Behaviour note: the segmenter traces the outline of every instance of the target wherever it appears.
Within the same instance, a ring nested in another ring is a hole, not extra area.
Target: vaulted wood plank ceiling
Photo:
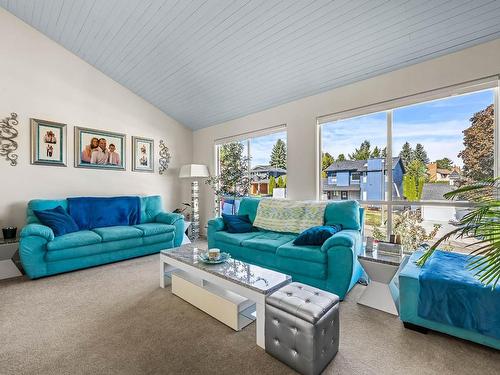
[[[176,119],[195,130],[347,84],[500,37],[500,1],[486,0],[255,0],[0,0],[1,6]]]

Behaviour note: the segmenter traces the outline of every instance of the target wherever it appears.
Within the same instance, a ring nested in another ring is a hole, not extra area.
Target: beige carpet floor
[[[255,323],[241,331],[236,332],[175,296],[167,289],[159,289],[159,255],[154,255],[32,281],[21,278],[0,282],[0,374],[259,374],[282,374],[293,373],[290,369],[255,345]],[[357,304],[355,300],[364,287],[357,285],[341,307],[341,336],[339,353],[326,369],[325,374],[500,374],[500,352],[437,333],[422,334],[404,329],[398,318]]]

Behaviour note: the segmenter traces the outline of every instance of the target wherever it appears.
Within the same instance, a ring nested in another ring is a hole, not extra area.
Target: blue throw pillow
[[[253,226],[250,220],[248,215],[229,215],[223,213],[222,216],[226,229],[227,227],[227,232],[232,233],[243,233],[252,232]]]
[[[302,232],[294,241],[294,245],[303,246],[322,246],[325,241],[336,233],[342,230],[342,225],[333,225],[331,226],[318,226],[309,228]]]
[[[63,207],[58,206],[54,209],[40,210],[34,210],[33,212],[43,225],[50,227],[53,231],[55,237],[60,236],[65,234],[80,231],[76,223],[72,217],[67,213]]]

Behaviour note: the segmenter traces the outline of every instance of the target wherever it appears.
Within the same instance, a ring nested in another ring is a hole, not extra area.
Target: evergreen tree
[[[417,143],[413,154],[413,159],[421,161],[423,164],[427,165],[429,162],[430,161],[426,152],[423,145],[419,143]]]
[[[322,171],[325,171],[334,161],[334,157],[330,154],[327,152],[326,152],[322,154]]]
[[[278,180],[277,181],[277,187],[280,188],[284,188],[285,186],[284,181],[282,177],[283,176],[279,176]]]
[[[345,155],[342,153],[340,154],[339,155],[337,159],[337,161],[345,161],[346,159]]]
[[[441,169],[445,169],[450,170],[453,168],[453,161],[450,159],[446,157],[444,157],[444,158],[436,160],[437,168]]]
[[[406,170],[407,167],[411,162],[414,158],[414,152],[411,146],[408,142],[405,142],[399,155],[402,160],[403,164]]]
[[[369,159],[371,154],[371,149],[370,151],[371,146],[370,142],[368,140],[364,140],[360,146],[360,147],[355,149],[355,151],[351,154],[349,154],[349,159],[354,160],[367,160]]]
[[[427,170],[424,164],[419,160],[415,159],[409,163],[406,169],[406,172],[403,178],[403,194],[407,200],[412,201],[416,201],[421,199],[422,192]]]
[[[273,191],[276,186],[276,181],[274,176],[271,176],[269,180],[269,183],[268,194],[272,195],[273,193]]]
[[[274,167],[281,168],[286,170],[287,166],[287,151],[285,142],[280,139],[278,139],[272,150],[271,155],[270,165]]]
[[[387,149],[388,148],[384,147],[381,152],[381,157],[385,159],[387,156]]]
[[[218,213],[219,205],[224,196],[231,196],[235,198],[242,196],[248,195],[250,188],[249,170],[250,158],[243,154],[244,148],[243,144],[239,142],[232,142],[221,146],[219,155],[220,157],[220,172],[218,176],[211,176],[205,181],[214,191],[216,198],[216,212]],[[235,205],[232,207],[234,212]]]
[[[371,153],[371,158],[380,158],[381,156],[381,152],[379,148],[377,147],[379,146],[375,146],[375,147]]]

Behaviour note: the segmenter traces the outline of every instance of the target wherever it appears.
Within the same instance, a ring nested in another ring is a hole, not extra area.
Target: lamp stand
[[[191,229],[191,238],[190,238],[192,242],[196,241],[199,237],[199,185],[198,181],[194,180],[191,183],[191,192],[192,198],[191,203],[192,207],[192,215],[191,222],[192,220]]]

